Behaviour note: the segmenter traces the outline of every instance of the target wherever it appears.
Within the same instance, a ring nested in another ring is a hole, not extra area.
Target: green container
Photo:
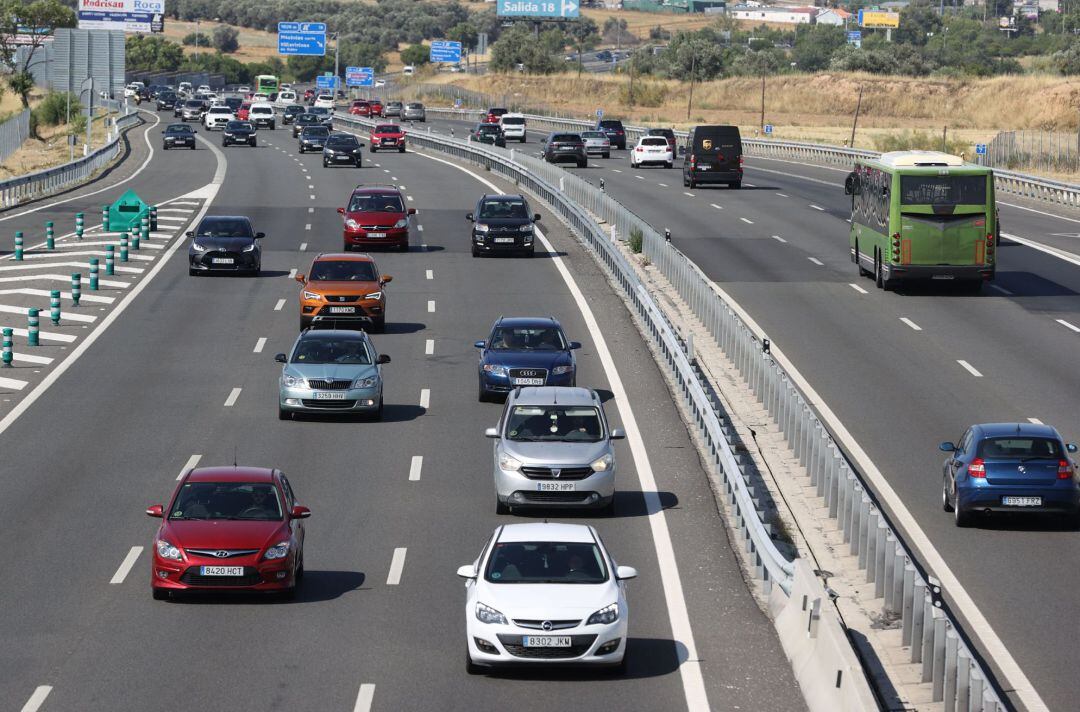
[[[128,190],[115,202],[109,207],[108,218],[108,226],[110,232],[129,231],[134,231],[140,226],[142,217],[149,214],[149,205],[142,200],[133,190]]]

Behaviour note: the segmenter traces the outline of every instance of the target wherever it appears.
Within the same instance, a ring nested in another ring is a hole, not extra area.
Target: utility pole
[[[695,77],[696,63],[696,55],[692,55],[692,59],[690,77],[690,82],[688,103],[687,110],[687,120],[689,122],[691,114],[693,93]]]
[[[863,93],[863,86],[860,85],[856,110],[854,118],[849,148],[854,148],[855,139],[857,123],[861,107],[861,101]]]
[[[194,56],[196,62],[198,62],[199,56],[199,51],[200,19],[196,19],[196,31],[195,35]]]
[[[332,33],[332,38],[335,42],[334,79],[334,96],[337,97],[339,77],[339,52],[340,42],[338,33]]]
[[[760,130],[763,136],[765,121],[764,119],[765,107],[766,75],[762,73],[761,97]]]

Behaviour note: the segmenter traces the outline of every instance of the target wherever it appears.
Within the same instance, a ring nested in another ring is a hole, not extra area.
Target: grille
[[[393,225],[360,225],[361,228],[366,231],[370,231],[385,232],[389,231],[393,229]]]
[[[242,264],[243,260],[240,253],[225,251],[206,251],[202,260],[203,264],[212,269],[235,269]],[[213,260],[223,258],[233,259],[233,263],[229,264],[214,263]]]
[[[206,587],[224,587],[251,586],[261,582],[261,578],[257,569],[253,567],[244,567],[244,575],[237,577],[215,576],[203,576],[199,574],[199,567],[190,567],[181,577],[181,582],[188,585]]]
[[[241,556],[245,556],[257,553],[258,549],[231,550],[211,549],[189,549],[184,550],[189,554],[193,554],[213,558],[232,558]],[[219,556],[220,552],[225,552],[226,556]]]
[[[591,493],[587,492],[550,492],[528,491],[519,492],[526,501],[536,503],[581,503],[587,500]]]
[[[564,659],[580,657],[586,653],[595,640],[596,635],[577,635],[571,636],[571,646],[566,648],[527,648],[521,645],[521,636],[500,634],[498,638],[509,654],[521,658],[544,659]]]
[[[551,624],[551,630],[560,630],[573,628],[579,625],[581,621],[577,620],[552,620],[546,621]],[[520,627],[534,629],[543,630],[542,625],[546,620],[514,619],[514,624]]]
[[[514,369],[513,368],[508,371],[511,378],[547,378],[547,369],[531,368],[524,369],[520,368]]]
[[[325,295],[325,299],[330,303],[353,303],[358,301],[361,299],[361,295]]]
[[[544,479],[577,480],[583,479],[593,474],[592,468],[587,466],[582,466],[555,468],[528,466],[521,467],[522,474],[531,479]],[[552,469],[559,470],[559,477],[555,476]]]
[[[323,390],[347,390],[351,386],[352,380],[338,380],[316,379],[307,379],[308,388]]]
[[[355,400],[326,400],[302,399],[302,403],[304,407],[311,408],[333,410],[349,409],[353,408],[356,402]]]

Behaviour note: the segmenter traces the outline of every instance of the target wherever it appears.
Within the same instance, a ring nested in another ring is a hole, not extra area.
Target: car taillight
[[[968,466],[968,476],[975,478],[985,478],[986,474],[985,469],[985,464],[983,458],[975,458]]]
[[[740,166],[744,164],[744,157],[742,156],[739,157],[739,162]]]
[[[1070,462],[1063,459],[1059,460],[1057,478],[1063,480],[1070,479],[1073,473],[1073,469]]]
[[[697,168],[696,167],[696,155],[691,153],[690,158],[690,165],[691,169]]]

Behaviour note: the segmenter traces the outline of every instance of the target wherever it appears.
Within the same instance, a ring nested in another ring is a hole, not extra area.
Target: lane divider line
[[[750,220],[744,217],[740,217],[740,220],[747,224],[755,224]]]
[[[400,582],[406,558],[407,549],[403,547],[394,549],[391,565],[387,579],[387,585],[398,585]]]
[[[1080,333],[1080,327],[1077,326],[1063,319],[1056,319],[1056,322],[1077,333]]]
[[[279,299],[275,305],[274,310],[276,311],[280,311],[284,306],[287,300],[283,299]]]
[[[908,326],[915,331],[922,331],[922,328],[910,319],[906,317],[900,317],[900,321]]]
[[[1030,418],[1030,416],[1027,420],[1031,423],[1033,424],[1040,425],[1045,424],[1040,419],[1036,418]]]
[[[239,396],[243,388],[237,387],[232,389],[224,404],[224,407],[231,407],[235,405]]]
[[[289,273],[288,276],[289,279],[294,279],[297,273],[297,268],[292,268]]]
[[[427,303],[427,311],[432,314],[435,310],[435,301],[430,299]]]
[[[52,686],[43,685],[37,687],[23,707],[20,712],[37,712],[53,689]]]
[[[824,266],[824,263],[822,262],[818,259],[814,257],[808,257],[807,259],[816,265],[820,266]]]
[[[689,197],[694,197],[696,196],[692,193],[684,191],[684,193],[683,194]]]
[[[302,242],[299,247],[299,251],[304,251],[307,249],[308,243],[306,242]]]
[[[431,280],[433,279],[433,270],[429,269],[425,270],[425,275],[426,279]]]
[[[253,350],[253,353],[262,353],[265,345],[267,341],[267,337],[259,337]]]
[[[434,339],[427,339],[425,345],[425,355],[434,355]]]
[[[370,712],[373,702],[375,684],[366,683],[361,684],[354,707],[353,712]]]
[[[983,374],[973,367],[971,364],[964,360],[958,358],[957,363],[970,373],[975,377],[979,378],[983,377]]]
[[[716,209],[721,210],[723,209],[723,207],[714,203],[710,203],[710,206]]]
[[[181,480],[188,471],[196,467],[201,460],[202,456],[201,454],[195,454],[190,456],[184,466],[180,471],[176,478],[177,481]]]
[[[420,407],[426,410],[429,408],[430,400],[430,389],[425,388],[421,390],[419,403]]]
[[[423,461],[423,456],[416,455],[418,456],[412,456],[411,460],[409,476],[409,481],[419,481],[421,478],[421,473]]]
[[[825,208],[822,207],[815,204],[810,204],[810,207],[816,210],[824,212]]]
[[[129,573],[137,561],[143,550],[143,546],[133,546],[130,550],[121,564],[108,583],[112,585],[122,584]]]
[[[785,239],[777,235],[771,235],[771,238],[778,241],[779,242],[784,243],[788,242]]]

